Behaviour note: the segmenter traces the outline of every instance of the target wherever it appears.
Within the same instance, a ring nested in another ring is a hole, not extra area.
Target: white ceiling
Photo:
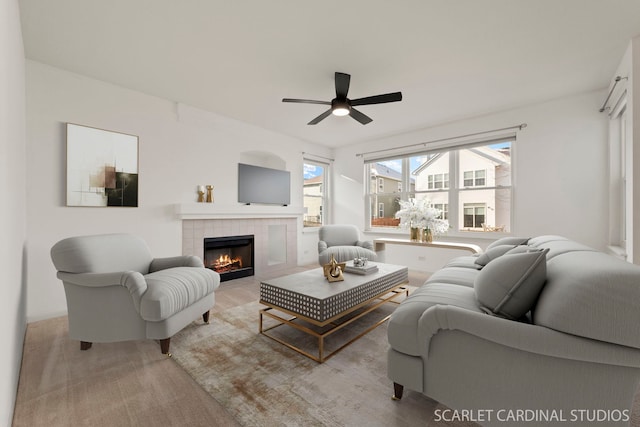
[[[606,88],[631,38],[640,35],[640,0],[353,0],[237,0],[20,0],[23,36],[27,58],[152,95],[194,106],[308,141],[332,147],[355,143],[468,117],[586,91]],[[335,96],[333,78],[336,71],[351,74],[350,99],[402,90],[403,102],[358,107],[374,121],[364,126],[349,117],[329,117],[314,127],[305,124],[327,108],[321,105],[281,103],[282,97],[330,100]]]

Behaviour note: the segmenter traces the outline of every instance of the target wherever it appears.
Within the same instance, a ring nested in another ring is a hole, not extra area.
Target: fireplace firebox
[[[219,273],[221,281],[225,281],[254,275],[254,235],[244,235],[242,236],[230,236],[210,238],[204,238],[204,261],[205,267],[209,268]]]

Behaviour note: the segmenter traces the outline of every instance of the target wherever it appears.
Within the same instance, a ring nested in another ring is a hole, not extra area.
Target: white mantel
[[[238,203],[234,205],[222,205],[214,203],[183,203],[175,205],[175,211],[178,218],[183,220],[194,219],[238,219],[261,218],[297,218],[302,217],[304,211],[303,207],[289,206],[265,205],[247,205]]]

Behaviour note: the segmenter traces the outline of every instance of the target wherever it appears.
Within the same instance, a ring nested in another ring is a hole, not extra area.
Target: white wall
[[[0,1],[0,187],[2,191],[2,200],[0,204],[0,271],[2,271],[2,282],[0,286],[0,336],[2,336],[3,348],[0,354],[0,425],[7,426],[11,425],[20,369],[24,336],[26,328],[26,278],[24,249],[26,244],[25,159],[26,140],[25,135],[25,85],[24,70],[25,64],[18,6],[17,0]]]
[[[626,136],[626,172],[627,176],[625,192],[626,204],[625,222],[627,240],[626,245],[626,260],[640,265],[640,105],[640,52],[640,36],[632,39],[625,54],[620,63],[612,80],[617,76],[626,77],[626,81],[622,79],[612,93],[608,106],[613,109],[620,99],[626,97],[626,120],[624,132]],[[614,128],[620,124],[613,122],[610,131],[613,138],[611,142],[611,186],[614,197],[617,190],[616,182],[620,177],[620,168],[615,164],[619,159],[618,138],[613,136],[618,134],[619,130]],[[611,212],[610,230],[612,231],[612,244],[618,244],[619,227],[616,222],[621,210],[612,207]],[[612,112],[608,108],[607,113]],[[617,196],[613,198],[620,200]]]
[[[26,61],[27,100],[27,141],[28,167],[27,222],[29,226],[29,280],[27,317],[29,321],[66,313],[66,304],[62,283],[57,279],[49,254],[51,246],[60,239],[74,235],[116,232],[130,232],[141,235],[148,243],[155,257],[181,254],[181,223],[174,213],[174,204],[196,202],[196,185],[211,184],[215,186],[214,194],[215,204],[243,206],[237,203],[237,163],[257,152],[269,152],[283,159],[292,177],[292,206],[302,206],[302,180],[302,151],[327,156],[331,153],[327,149],[193,108],[126,89],[31,61]],[[139,136],[139,208],[93,208],[65,206],[65,122],[69,122],[122,132]],[[315,251],[315,239],[305,239],[300,232],[298,245],[299,261],[303,258],[306,242]]]
[[[640,265],[640,82],[640,37],[637,37],[632,40],[630,45],[631,55],[631,62],[630,73],[627,73],[630,91],[627,118],[628,134],[631,140],[631,153],[628,154],[632,163],[628,169],[628,180],[631,179],[631,187],[629,190],[628,202],[632,211],[628,215],[631,219],[630,227],[631,253],[630,261]]]
[[[527,123],[527,127],[518,133],[513,152],[514,221],[512,228],[512,235],[531,236],[546,234],[559,234],[599,249],[606,249],[608,234],[608,204],[607,119],[598,110],[606,95],[605,91],[597,91],[563,98],[540,104],[516,108],[506,111],[421,130],[358,145],[341,148],[335,151],[336,199],[334,217],[336,223],[353,223],[364,229],[363,160],[355,154],[396,146],[401,146]],[[396,257],[386,260],[421,267],[427,271],[433,271],[441,266],[442,258],[434,255],[435,262],[416,262],[420,252],[400,251]],[[485,246],[490,242],[451,235],[441,239],[465,241]],[[373,233],[368,237],[372,238],[377,236]],[[354,182],[343,177],[350,177]]]

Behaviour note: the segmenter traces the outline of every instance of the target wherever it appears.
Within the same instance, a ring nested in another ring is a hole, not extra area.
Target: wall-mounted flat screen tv
[[[238,166],[238,202],[248,204],[254,203],[261,204],[265,204],[290,205],[290,172],[286,171],[263,167],[239,163]]]

